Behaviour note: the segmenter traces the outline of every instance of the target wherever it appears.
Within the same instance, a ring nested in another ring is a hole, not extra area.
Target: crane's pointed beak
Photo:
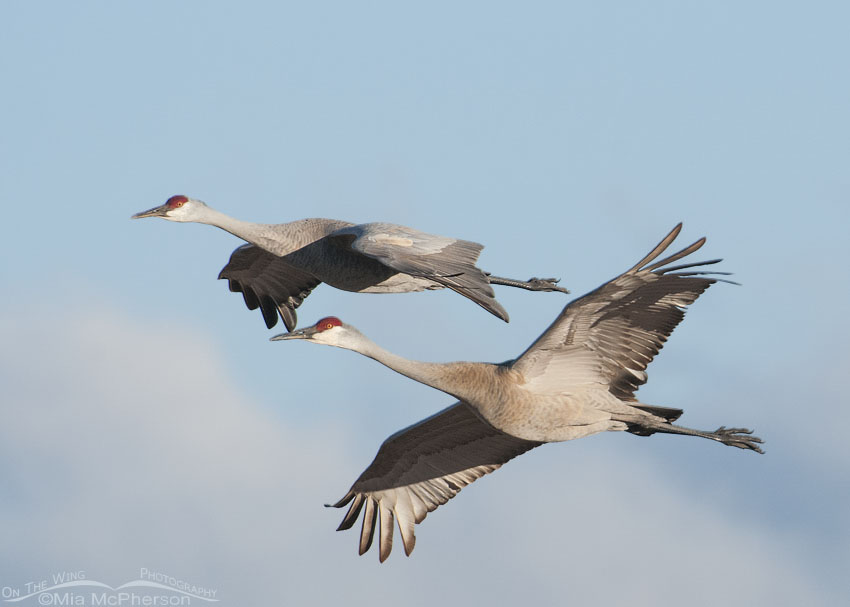
[[[136,219],[148,217],[165,217],[169,208],[165,205],[161,205],[145,211],[137,213],[131,216],[131,219]]]
[[[276,341],[300,339],[310,339],[316,332],[315,327],[309,327],[307,328],[301,329],[285,333],[279,334],[270,338],[270,341]]]

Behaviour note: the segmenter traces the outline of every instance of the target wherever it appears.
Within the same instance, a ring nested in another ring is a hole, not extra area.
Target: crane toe
[[[722,426],[716,430],[714,434],[719,441],[727,445],[743,449],[753,450],[762,454],[765,452],[757,445],[765,443],[760,437],[751,436],[753,430],[742,428],[728,428]]]

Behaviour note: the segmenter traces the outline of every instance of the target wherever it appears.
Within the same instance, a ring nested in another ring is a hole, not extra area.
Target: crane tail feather
[[[633,407],[644,411],[665,419],[666,421],[671,423],[679,418],[683,413],[683,409],[663,407],[652,405],[628,403]]]

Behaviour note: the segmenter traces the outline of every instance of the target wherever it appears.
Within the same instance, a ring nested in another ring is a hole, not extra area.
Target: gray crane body
[[[320,218],[308,218],[286,223],[272,224],[246,222],[231,217],[207,206],[203,223],[220,228],[309,273],[319,280],[335,288],[352,292],[381,293],[415,291],[444,288],[440,284],[426,279],[403,275],[372,258],[353,253],[348,246],[359,236],[382,229],[387,235],[404,229],[409,233],[416,232],[395,224],[375,223],[357,225],[350,222]],[[431,247],[429,252],[438,252],[439,248]],[[452,239],[440,239],[449,244]],[[377,237],[367,236],[374,241]],[[430,235],[418,233],[421,237]]]
[[[228,279],[231,291],[242,292],[249,309],[260,308],[267,326],[272,328],[280,316],[289,331],[298,323],[295,310],[316,286],[323,282],[341,290],[365,293],[397,293],[449,288],[469,299],[501,319],[509,321],[508,314],[495,298],[491,283],[542,291],[569,291],[555,285],[557,279],[532,279],[524,281],[491,276],[475,266],[483,245],[469,241],[434,235],[403,226],[387,223],[355,224],[338,220],[314,218],[279,224],[264,224],[241,221],[211,208],[202,202],[182,196],[173,196],[164,205],[136,214],[132,218],[159,217],[173,221],[205,223],[222,229],[249,243],[236,249],[218,277]]]

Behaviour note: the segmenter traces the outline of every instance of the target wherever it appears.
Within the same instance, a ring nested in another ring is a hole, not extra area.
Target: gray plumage
[[[426,515],[455,496],[465,486],[500,467],[503,463],[543,443],[517,438],[497,430],[481,419],[469,405],[460,401],[438,413],[394,434],[383,443],[374,461],[361,475],[345,496],[332,506],[340,508],[352,503],[337,530],[348,529],[355,523],[365,504],[359,549],[361,556],[370,548],[379,512],[383,513],[380,520],[396,520],[402,537],[405,554],[410,556],[415,544],[414,524],[420,523]],[[379,553],[381,561],[387,559],[392,547],[391,523],[382,530]]]
[[[388,438],[374,460],[335,507],[351,504],[339,529],[350,528],[362,512],[360,554],[368,550],[379,527],[379,560],[386,560],[392,547],[392,522],[397,521],[408,556],[415,545],[414,528],[430,512],[456,495],[463,487],[524,452],[544,443],[569,440],[605,431],[625,431],[642,436],[663,433],[697,436],[761,453],[761,440],[746,429],[722,427],[711,433],[673,425],[683,410],[638,402],[634,393],[647,379],[645,369],[684,316],[685,309],[724,273],[700,269],[720,260],[670,265],[699,249],[706,240],[701,239],[677,253],[655,262],[681,231],[680,223],[641,261],[626,272],[569,304],[543,334],[518,358],[501,364],[477,363],[426,363],[407,360],[374,344],[354,328],[333,317],[322,319],[315,326],[271,338],[275,340],[302,339],[357,351],[409,377],[455,396],[461,402]]]
[[[397,293],[449,288],[469,299],[501,319],[509,321],[508,314],[495,298],[491,283],[536,290],[568,292],[555,284],[557,279],[533,279],[522,281],[491,276],[475,266],[483,246],[473,242],[428,234],[408,227],[386,223],[355,224],[336,220],[314,218],[279,224],[260,224],[240,221],[216,211],[200,201],[178,195],[170,198],[164,205],[136,214],[132,218],[159,217],[173,221],[206,223],[221,228],[250,243],[237,248],[219,275],[219,279],[227,279],[231,292],[241,292],[249,309],[260,309],[267,328],[273,328],[279,315],[288,331],[294,329],[297,323],[296,309],[317,285],[323,282],[342,290],[365,293]]]

